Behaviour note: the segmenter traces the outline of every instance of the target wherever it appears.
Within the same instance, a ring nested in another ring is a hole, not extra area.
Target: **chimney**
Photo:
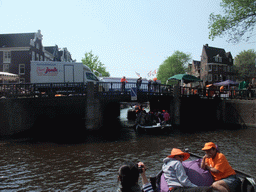
[[[208,47],[208,44],[205,44],[206,47]]]

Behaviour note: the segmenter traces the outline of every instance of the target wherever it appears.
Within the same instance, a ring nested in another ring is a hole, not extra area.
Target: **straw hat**
[[[207,144],[206,142],[204,148],[201,149],[205,151],[206,150],[210,150],[211,148],[215,148],[216,149],[217,148],[215,144],[212,142],[208,142]]]
[[[171,153],[172,154],[167,157],[172,158],[175,156],[182,155],[184,156],[183,161],[187,160],[190,156],[190,154],[182,151],[180,149],[174,148],[173,148],[171,152]]]

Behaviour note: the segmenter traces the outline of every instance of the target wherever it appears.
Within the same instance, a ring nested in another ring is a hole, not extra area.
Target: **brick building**
[[[30,33],[4,34],[0,34],[0,71],[13,73],[20,75],[20,83],[30,83],[30,61],[63,61],[72,62],[71,54],[68,52],[67,47],[60,51],[57,45],[48,47],[44,47],[42,43],[43,37],[40,30],[36,31],[38,32]]]
[[[201,61],[193,61],[189,66],[189,73],[197,77],[200,77],[203,81],[205,85],[227,80],[235,80],[233,69],[233,58],[230,52],[226,52],[225,50],[221,48],[211,47],[207,44],[203,46],[201,58]]]

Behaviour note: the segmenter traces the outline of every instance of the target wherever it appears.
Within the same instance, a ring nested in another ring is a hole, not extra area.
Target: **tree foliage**
[[[255,68],[256,53],[254,50],[250,49],[250,50],[240,52],[235,58],[234,63],[234,69],[237,73],[239,78],[248,81],[252,80],[251,79],[256,77],[256,66]]]
[[[191,60],[191,56],[190,54],[186,54],[182,52],[178,51],[176,51],[171,55],[173,56],[169,56],[159,67],[157,75],[157,79],[160,80],[161,80],[162,83],[165,83],[168,79],[170,77],[177,74],[182,74],[186,72],[187,66],[190,60]]]
[[[109,77],[110,75],[110,73],[106,71],[106,68],[102,62],[100,61],[98,56],[94,56],[91,49],[91,51],[90,52],[86,52],[84,58],[82,58],[82,63],[90,68],[93,73],[94,71],[95,70],[100,73],[101,73],[103,77]],[[96,72],[95,75],[99,76],[98,72],[97,74]]]
[[[210,29],[209,35],[209,39],[210,39],[214,40],[217,36],[221,37],[225,35],[229,35],[229,42],[237,43],[241,40],[249,40],[250,37],[254,28],[256,21],[256,0],[222,0],[222,3],[220,5],[223,9],[224,10],[224,14],[223,16],[219,14],[215,15],[214,13],[211,13],[209,19],[209,24],[208,28]],[[243,35],[244,36],[246,32],[250,32],[247,37],[248,38],[243,39]]]

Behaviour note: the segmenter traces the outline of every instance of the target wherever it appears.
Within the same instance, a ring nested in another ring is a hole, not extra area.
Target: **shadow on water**
[[[26,138],[32,142],[52,142],[62,144],[71,144],[100,142],[116,141],[125,140],[129,139],[131,133],[133,133],[133,129],[124,129],[123,124],[121,123],[119,118],[115,119],[111,119],[111,121],[105,121],[105,125],[95,131],[91,130],[86,130],[85,123],[83,119],[79,117],[66,117],[60,116],[62,117],[51,118],[43,117],[37,120],[32,128],[30,129],[14,135],[6,137],[3,137],[3,139],[13,139],[26,140]],[[42,121],[47,122],[47,125],[43,124]]]
[[[120,118],[106,120],[105,125],[98,130],[94,131],[90,131],[85,129],[85,123],[82,117],[68,115],[70,116],[63,116],[52,118],[44,117],[40,117],[35,123],[33,127],[29,130],[5,138],[9,138],[18,139],[27,138],[32,141],[37,142],[37,141],[44,142],[51,142],[63,144],[82,143],[104,142],[121,141],[126,141],[135,137],[142,137],[146,135],[168,136],[177,135],[182,135],[193,134],[197,133],[202,134],[218,130],[239,130],[243,128],[239,125],[229,124],[224,124],[220,122],[215,123],[209,122],[202,123],[190,122],[183,123],[183,126],[174,126],[169,130],[160,132],[144,133],[137,133],[134,128],[135,121],[126,120],[126,115],[124,115]]]

